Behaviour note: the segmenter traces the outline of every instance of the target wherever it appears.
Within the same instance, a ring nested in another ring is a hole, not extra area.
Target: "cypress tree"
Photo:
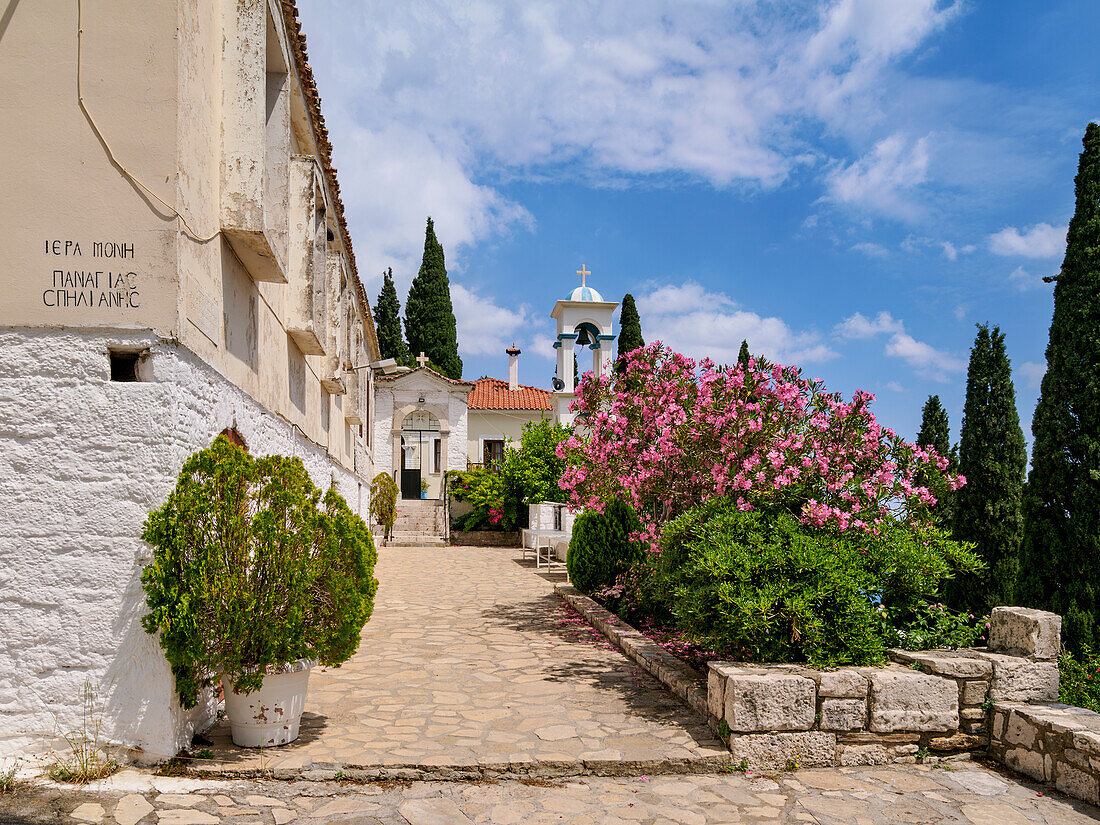
[[[645,345],[641,329],[640,318],[635,305],[635,300],[631,294],[627,293],[622,300],[620,318],[620,329],[617,348],[616,370],[621,372],[626,354]]]
[[[405,308],[405,332],[411,357],[415,357],[421,352],[425,353],[433,365],[437,365],[445,375],[453,379],[461,378],[462,362],[458,354],[456,323],[450,294],[443,249],[436,237],[433,220],[429,217],[427,221],[423,258],[419,271],[410,287]]]
[[[743,370],[747,368],[751,357],[748,347],[746,339],[743,339],[741,343],[738,356],[737,361]]]
[[[1023,530],[1022,503],[1024,476],[1026,469],[1026,449],[1017,411],[1009,361],[1005,351],[1004,336],[996,326],[991,333],[987,325],[979,325],[969,364],[963,422],[960,432],[959,470],[966,478],[966,485],[957,491],[955,500],[954,533],[956,540],[974,542],[977,553],[986,564],[986,569],[976,574],[964,574],[949,584],[948,595],[955,606],[981,614],[998,605],[1011,604],[1014,598]]]
[[[1075,185],[1076,208],[1068,229],[1066,254],[1059,273],[1054,279],[1054,309],[1046,353],[1047,369],[1032,424],[1034,440],[1025,511],[1027,526],[1021,574],[1021,593],[1025,604],[1052,610],[1064,616],[1063,637],[1069,649],[1079,654],[1085,646],[1100,651],[1100,418],[1100,126],[1093,122],[1086,127]]]
[[[958,460],[957,451],[950,445],[949,421],[947,413],[938,395],[930,395],[922,410],[922,421],[916,442],[918,446],[934,449],[938,455],[948,459],[948,469],[953,472],[957,470]],[[948,490],[941,490],[937,496],[937,502],[932,511],[934,520],[937,525],[949,531],[953,523],[954,501],[954,493]],[[918,483],[922,486],[929,486],[929,481],[922,470],[918,475]]]
[[[401,330],[400,307],[390,268],[383,275],[384,281],[375,305],[375,318],[379,347],[382,358],[394,358],[398,364],[409,365],[409,353]]]

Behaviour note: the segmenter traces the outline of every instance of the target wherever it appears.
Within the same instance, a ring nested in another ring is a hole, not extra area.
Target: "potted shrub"
[[[429,488],[429,481],[425,478],[421,478],[421,492],[420,499],[427,499],[427,495]]]
[[[356,652],[362,628],[371,614],[377,582],[372,576],[376,555],[369,529],[332,488],[324,496],[311,481],[300,459],[277,456],[255,458],[220,435],[212,446],[189,457],[167,502],[148,517],[142,537],[154,547],[154,557],[141,576],[150,613],[142,620],[147,633],[160,633],[160,643],[172,667],[181,704],[193,708],[201,692],[222,680],[234,743],[244,746],[282,745],[296,738],[312,665],[338,666]]]

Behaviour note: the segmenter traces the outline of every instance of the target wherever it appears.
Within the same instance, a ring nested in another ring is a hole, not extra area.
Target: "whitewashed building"
[[[0,192],[0,420],[0,757],[33,753],[48,747],[51,733],[76,726],[85,683],[98,690],[104,738],[132,747],[131,757],[172,757],[210,717],[211,703],[185,713],[177,703],[168,662],[139,622],[146,611],[139,576],[151,553],[139,537],[146,514],[165,500],[186,457],[227,429],[253,452],[298,455],[322,489],[334,484],[355,510],[365,514],[373,465],[372,362],[380,358],[369,305],[359,281],[326,132],[293,3],[283,0],[103,0],[9,4],[0,52]]]

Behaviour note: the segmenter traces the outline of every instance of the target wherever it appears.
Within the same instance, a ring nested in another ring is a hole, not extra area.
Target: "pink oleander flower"
[[[596,379],[590,372],[582,379],[570,409],[587,415],[586,425],[558,447],[568,466],[560,482],[574,507],[603,510],[606,502],[619,497],[632,505],[643,524],[638,537],[655,547],[663,524],[693,506],[717,496],[730,496],[741,510],[785,508],[809,524],[840,530],[877,531],[886,519],[924,524],[941,489],[958,489],[966,480],[945,471],[946,460],[930,449],[910,445],[877,422],[869,407],[875,396],[859,390],[847,401],[827,392],[819,379],[806,380],[798,369],[753,358],[747,367],[693,361],[657,342],[630,353],[623,372]],[[940,478],[936,491],[925,485]]]

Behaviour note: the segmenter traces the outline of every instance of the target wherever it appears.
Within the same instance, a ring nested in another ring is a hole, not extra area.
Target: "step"
[[[389,541],[385,543],[385,547],[445,547],[446,543],[441,537],[435,536],[407,536],[403,537],[394,535]]]

